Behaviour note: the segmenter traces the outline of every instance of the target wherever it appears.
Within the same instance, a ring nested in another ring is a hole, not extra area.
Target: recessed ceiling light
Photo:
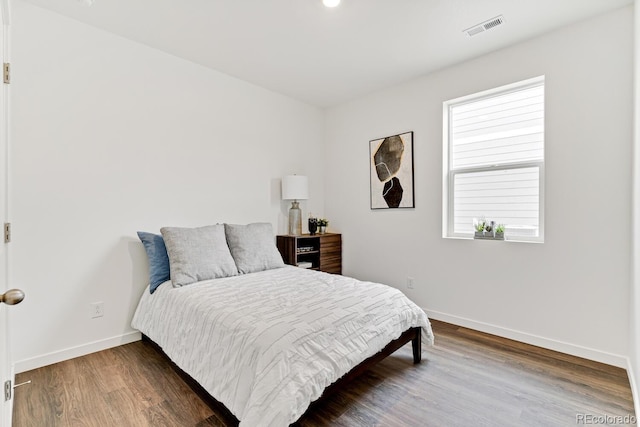
[[[323,0],[323,4],[327,7],[335,7],[339,5],[340,1],[341,0]]]

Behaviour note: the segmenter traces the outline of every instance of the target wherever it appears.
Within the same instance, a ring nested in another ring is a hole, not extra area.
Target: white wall
[[[188,62],[18,1],[14,3],[13,17],[12,144],[13,183],[12,208],[13,233],[12,254],[12,283],[26,290],[26,300],[12,311],[15,369],[22,371],[138,338],[128,325],[147,278],[146,255],[134,232],[140,229],[157,233],[162,225],[196,226],[222,222],[245,223],[256,221],[271,221],[278,232],[285,232],[288,203],[280,201],[279,179],[290,172],[309,175],[311,200],[303,203],[303,209],[323,214],[324,200],[322,153],[325,114],[320,110]],[[105,317],[90,320],[89,304],[104,301]]]
[[[326,150],[327,161],[326,190],[327,214],[334,226],[343,232],[345,274],[387,283],[402,289],[436,318],[625,367],[629,348],[629,310],[631,201],[633,9],[628,7],[423,77],[327,111]],[[544,244],[442,239],[442,101],[541,75],[546,75],[546,236]],[[369,207],[369,140],[414,130],[416,209],[371,211]],[[407,275],[416,278],[415,290],[405,289]],[[468,42],[481,43],[482,34]]]
[[[640,411],[640,394],[638,374],[640,374],[640,1],[635,1],[634,6],[634,123],[633,156],[633,191],[632,195],[633,207],[633,226],[632,275],[630,305],[630,357],[628,370],[636,411]]]

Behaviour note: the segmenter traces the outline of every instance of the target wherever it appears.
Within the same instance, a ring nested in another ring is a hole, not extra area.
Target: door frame
[[[10,134],[9,123],[9,84],[0,82],[0,171],[0,212],[2,216],[2,224],[10,222],[9,202],[10,198],[10,149],[9,138]],[[10,346],[11,341],[9,319],[9,306],[0,303],[0,384],[4,392],[6,381],[10,381],[9,386],[10,399],[1,398],[6,392],[0,394],[1,403],[0,418],[0,426],[11,426],[13,410],[13,388],[15,375]],[[10,0],[0,0],[0,23],[2,27],[0,37],[0,64],[10,63]],[[4,238],[2,238],[0,253],[0,292],[4,293],[8,289],[11,282],[10,259],[10,245],[4,242]]]

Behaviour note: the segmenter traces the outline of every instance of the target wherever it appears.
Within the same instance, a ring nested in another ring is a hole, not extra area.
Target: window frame
[[[475,93],[443,102],[443,211],[442,238],[454,238],[473,239],[473,233],[454,233],[454,181],[456,175],[480,172],[486,172],[537,167],[539,171],[538,180],[538,236],[515,236],[511,239],[507,234],[506,241],[513,241],[543,243],[545,235],[545,213],[544,201],[546,150],[546,102],[545,106],[545,135],[543,155],[542,160],[509,162],[493,165],[452,168],[453,158],[452,152],[453,148],[451,143],[452,137],[451,108],[460,105],[538,86],[543,86],[546,93],[545,75]]]

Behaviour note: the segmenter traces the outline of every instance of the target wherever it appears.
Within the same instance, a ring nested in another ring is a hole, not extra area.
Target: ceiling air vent
[[[498,26],[504,23],[504,17],[501,15],[496,17],[476,25],[463,31],[469,36],[473,36],[482,32],[489,30]]]

